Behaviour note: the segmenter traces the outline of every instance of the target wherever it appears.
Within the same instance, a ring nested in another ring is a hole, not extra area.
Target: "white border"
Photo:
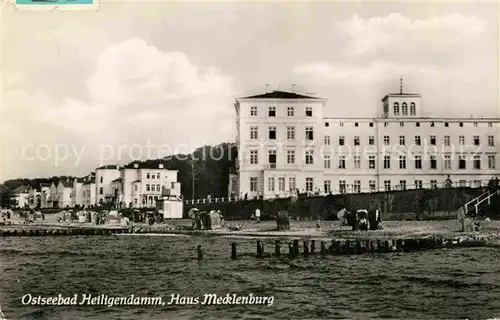
[[[36,5],[31,5],[27,4],[17,5],[15,0],[7,0],[7,4],[13,5],[17,10],[24,11],[49,12],[47,11],[98,11],[100,2],[100,0],[93,0],[93,4],[75,4],[53,5],[46,4]]]

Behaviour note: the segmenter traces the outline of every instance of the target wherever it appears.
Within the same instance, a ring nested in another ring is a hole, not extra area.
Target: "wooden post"
[[[292,243],[288,243],[289,253],[289,258],[293,258],[294,256],[295,251]]]
[[[233,242],[231,245],[231,257],[233,260],[237,258],[237,244]]]
[[[316,254],[315,253],[315,240],[311,240],[310,249],[311,256],[312,255]]]
[[[362,245],[362,243],[359,239],[357,242],[356,240],[355,249],[355,253],[359,253],[357,254],[363,253],[364,249]]]
[[[294,240],[293,242],[294,256],[298,256],[300,252],[299,245],[299,240]]]
[[[276,240],[275,245],[275,255],[278,257],[280,257],[280,249],[281,243],[280,245],[280,240]]]
[[[377,240],[377,252],[384,252],[384,242],[381,240]]]
[[[202,260],[203,258],[203,250],[201,245],[198,245],[197,248],[197,252],[198,260]]]
[[[342,249],[344,249],[342,253],[348,253],[348,254],[352,252],[351,245],[351,241],[349,240],[348,239],[345,243],[345,244]]]
[[[372,244],[370,240],[366,240],[365,243],[365,248],[366,252],[371,252],[372,249],[371,244]]]
[[[326,253],[326,245],[324,241],[321,241],[321,255],[323,255],[323,257]]]
[[[306,240],[304,241],[303,242],[303,254],[305,257],[309,256],[309,250],[308,241]]]
[[[328,251],[329,251],[330,254],[334,254],[336,249],[336,242],[337,241],[333,240],[332,239],[331,244]]]
[[[257,241],[257,252],[256,254],[258,258],[261,258],[263,255],[263,250],[262,250],[263,248],[261,242],[262,241]]]
[[[396,242],[396,250],[399,251],[403,251],[403,246],[404,242],[403,239],[397,239]]]
[[[388,252],[391,251],[391,245],[389,240],[385,240],[384,243],[384,252]]]

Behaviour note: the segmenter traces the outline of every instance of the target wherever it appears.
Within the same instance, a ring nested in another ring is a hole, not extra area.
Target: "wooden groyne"
[[[45,228],[21,229],[18,228],[14,229],[0,230],[0,237],[26,237],[49,236],[104,236],[118,234],[132,233],[132,230],[129,228],[59,228],[55,229]]]
[[[240,257],[250,256],[258,258],[262,258],[269,257],[294,259],[300,257],[336,255],[349,255],[373,253],[409,252],[448,248],[481,247],[500,247],[499,237],[483,236],[462,236],[453,238],[439,237],[415,238],[401,238],[386,240],[371,240],[335,239],[328,242],[324,241],[297,239],[287,242],[284,246],[281,240],[276,240],[274,244],[274,251],[270,247],[267,251],[264,244],[261,240],[256,241],[256,249],[255,253],[243,252],[238,252],[238,246],[236,242],[231,243],[230,252],[230,257],[234,260]],[[197,256],[198,260],[203,260],[203,250],[202,245],[197,245]]]

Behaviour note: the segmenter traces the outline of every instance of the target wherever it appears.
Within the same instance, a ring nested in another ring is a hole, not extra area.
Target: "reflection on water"
[[[465,318],[482,319],[500,317],[500,253],[498,249],[488,248],[425,251],[412,253],[377,254],[300,258],[291,262],[277,260],[273,258],[261,260],[246,256],[234,261],[230,260],[230,242],[237,241],[239,252],[254,252],[256,242],[246,239],[122,236],[95,237],[66,237],[6,238],[0,239],[0,303],[7,319],[236,319],[327,319],[344,318],[452,319]],[[172,293],[187,296],[201,296],[205,293],[274,296],[273,306],[254,305],[206,306],[196,305],[174,306],[57,306],[39,307],[22,305],[21,298],[26,293],[43,296],[86,294],[106,294],[110,296],[163,296],[166,300]],[[196,247],[200,243],[205,251],[205,261],[196,261]],[[265,249],[272,251],[271,239]]]

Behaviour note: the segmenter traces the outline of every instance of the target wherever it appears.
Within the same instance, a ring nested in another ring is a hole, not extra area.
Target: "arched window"
[[[415,116],[416,114],[416,106],[414,102],[411,102],[410,105],[410,114],[411,116]]]
[[[408,114],[408,107],[406,102],[403,102],[402,105],[402,111],[401,109],[402,116],[407,116]]]
[[[394,115],[397,116],[399,115],[399,103],[395,102],[394,105]]]

